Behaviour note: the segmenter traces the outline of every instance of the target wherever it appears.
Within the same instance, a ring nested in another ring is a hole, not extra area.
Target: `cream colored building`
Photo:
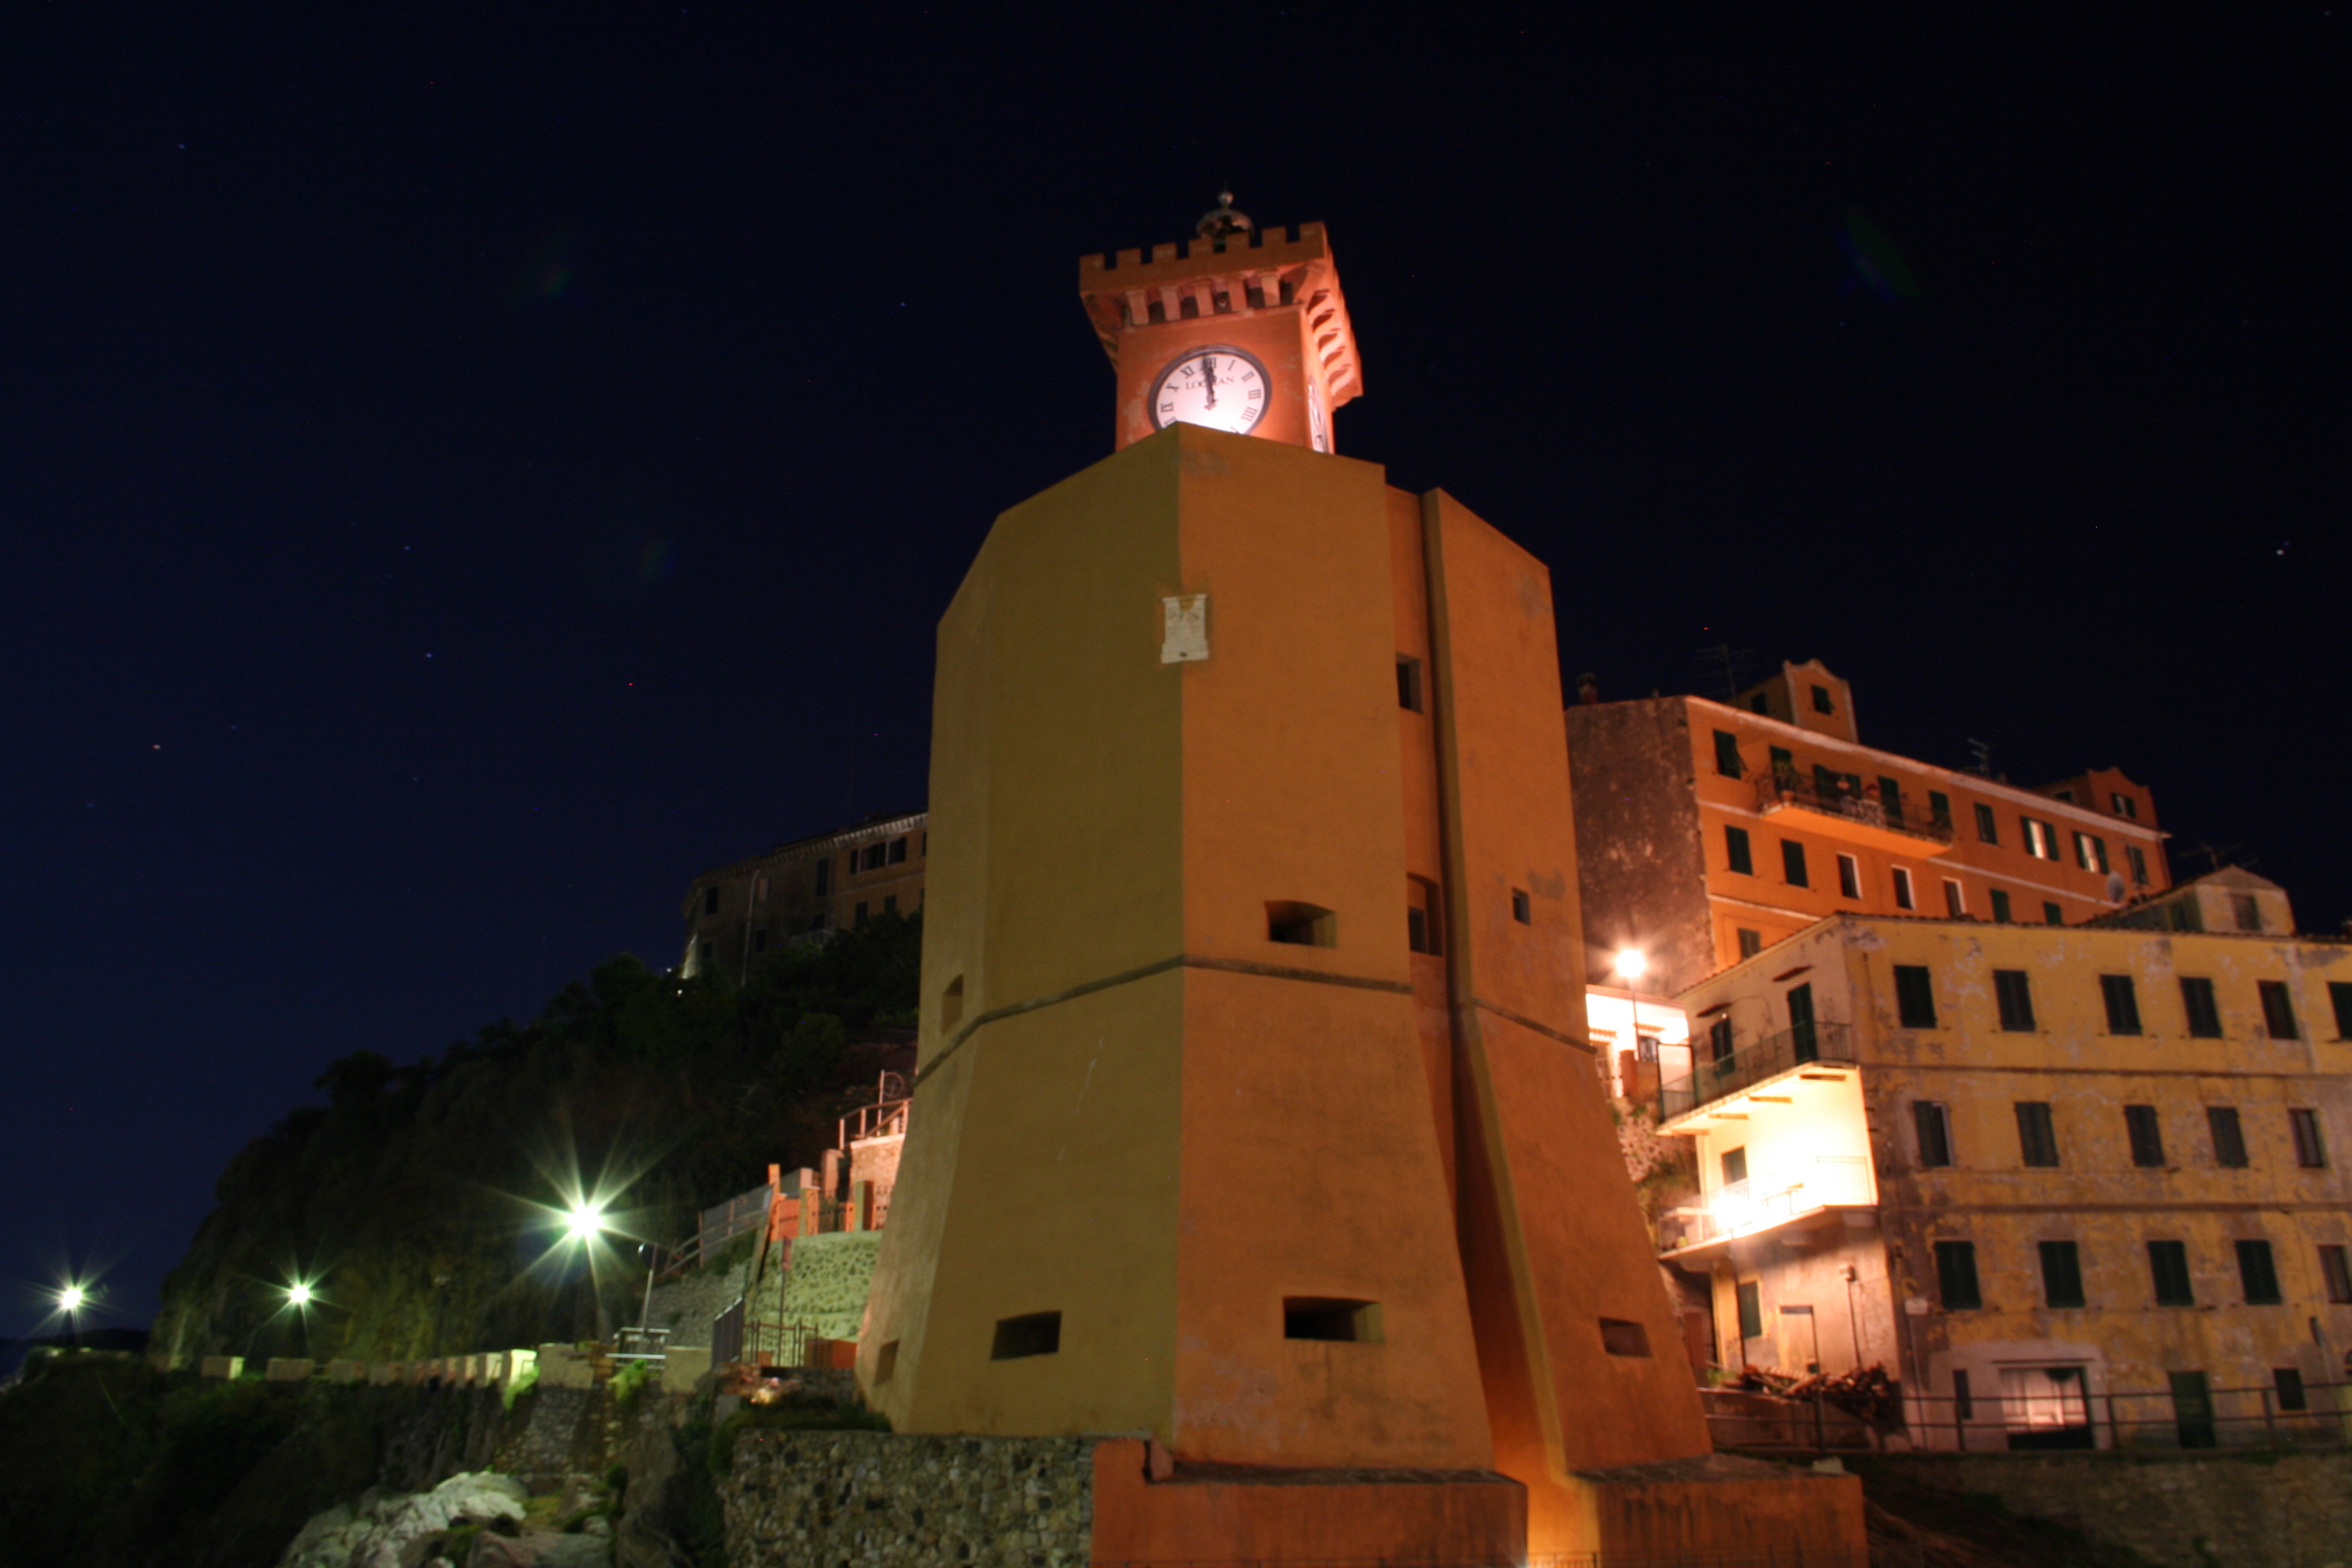
[[[765,853],[707,871],[696,879],[681,905],[686,944],[680,971],[690,977],[717,963],[740,984],[762,954],[886,914],[915,915],[922,906],[928,852],[928,815],[919,813],[877,816],[856,826],[785,843]]]
[[[2028,1447],[2232,1440],[2254,1424],[2317,1420],[2333,1404],[2352,1331],[2352,942],[2295,936],[2285,893],[2263,879],[2229,869],[2089,927],[2039,928],[1946,919],[1832,917],[1685,991],[1695,1068],[1661,1089],[1663,1128],[1695,1138],[1702,1199],[1668,1219],[1663,1255],[1709,1296],[1720,1363],[1837,1372],[1878,1362],[1898,1373],[1932,1444]]]

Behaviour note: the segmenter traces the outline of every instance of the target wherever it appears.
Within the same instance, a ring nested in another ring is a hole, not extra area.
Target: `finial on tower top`
[[[1233,194],[1229,189],[1219,193],[1220,205],[1202,217],[1196,226],[1196,233],[1202,238],[1222,241],[1237,233],[1247,233],[1255,227],[1251,218],[1233,207]]]

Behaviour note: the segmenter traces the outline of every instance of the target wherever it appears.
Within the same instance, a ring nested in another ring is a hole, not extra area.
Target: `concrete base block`
[[[667,1351],[661,1374],[661,1385],[666,1393],[683,1394],[691,1393],[697,1383],[710,1368],[710,1350],[706,1347],[674,1347]]]
[[[352,1360],[332,1360],[328,1364],[327,1374],[330,1381],[335,1383],[357,1383],[364,1380],[367,1374],[366,1363]]]
[[[268,1360],[265,1376],[268,1382],[302,1382],[310,1380],[315,1373],[315,1364],[308,1359],[272,1357]]]
[[[594,1380],[593,1363],[573,1345],[543,1344],[538,1348],[537,1358],[540,1384],[545,1387],[586,1388],[593,1386]]]
[[[397,1362],[381,1362],[369,1364],[368,1380],[371,1385],[379,1386],[394,1385],[405,1381],[407,1368],[405,1363]]]
[[[207,1378],[236,1379],[243,1374],[243,1357],[214,1355],[202,1358],[199,1375]]]
[[[507,1363],[507,1378],[509,1382],[519,1383],[536,1376],[538,1353],[535,1350],[517,1349],[506,1352]]]

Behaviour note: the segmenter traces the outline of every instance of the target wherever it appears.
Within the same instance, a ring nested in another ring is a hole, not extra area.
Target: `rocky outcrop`
[[[506,1521],[518,1527],[525,1516],[525,1488],[508,1477],[486,1473],[463,1473],[448,1479],[426,1493],[404,1493],[371,1489],[355,1504],[335,1506],[314,1517],[290,1543],[280,1562],[281,1568],[417,1568],[445,1554],[440,1550],[451,1531]]]

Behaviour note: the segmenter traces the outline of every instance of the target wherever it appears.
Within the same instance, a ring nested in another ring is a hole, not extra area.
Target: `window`
[[[908,859],[908,842],[906,837],[902,837],[889,841],[887,863],[892,865],[904,863]]]
[[[1931,819],[1937,825],[1948,828],[1952,822],[1951,805],[1948,795],[1941,792],[1930,792],[1928,797]]]
[[[1941,1102],[1914,1101],[1913,1109],[1920,1168],[1946,1168],[1953,1164],[1948,1110]]]
[[[1790,988],[1784,997],[1789,1017],[1791,1051],[1795,1060],[1801,1063],[1817,1059],[1818,1045],[1813,998],[1809,982]]]
[[[2133,798],[2118,792],[2111,792],[2111,803],[2115,814],[2128,818],[2137,818],[2137,805]]]
[[[2119,1036],[2137,1036],[2142,1033],[2134,982],[2130,975],[2103,974],[2099,978],[2105,1012],[2108,1034]]]
[[[1750,698],[1750,706],[1752,710],[1759,714],[1769,716],[1769,703],[1768,694],[1762,691],[1757,691]]]
[[[1896,907],[1908,911],[1916,908],[1912,877],[1908,868],[1895,867],[1892,870]]]
[[[2290,1128],[2298,1166],[2308,1169],[2325,1168],[2327,1163],[2318,1112],[2315,1109],[2296,1108],[2289,1110]]]
[[[2252,894],[2240,893],[2230,896],[2235,926],[2238,931],[2250,932],[2262,931],[2262,924],[2259,904]]]
[[[1734,732],[1719,731],[1713,731],[1716,767],[1720,775],[1738,779],[1743,774],[1737,737]]]
[[[898,913],[898,897],[894,894],[885,896],[882,901],[882,912],[887,915],[894,915]]]
[[[821,910],[813,914],[810,930],[816,931],[827,930],[829,923],[829,916],[827,911]]]
[[[1973,807],[1978,837],[1980,842],[1990,845],[1999,845],[1999,841],[1996,813],[1990,805],[1983,803],[1975,803]]]
[[[2183,976],[2180,982],[2188,1031],[2192,1037],[2221,1038],[2223,1035],[2213,984],[2210,978]]]
[[[715,949],[712,942],[705,941],[698,945],[698,968],[708,968],[715,962]]]
[[[2159,1119],[2157,1108],[2147,1105],[2127,1105],[2124,1108],[2128,1142],[2134,1165],[2142,1168],[2162,1168],[2166,1163]]]
[[[1964,1421],[1973,1419],[1975,1415],[1969,1374],[1966,1370],[1956,1369],[1952,1372],[1953,1410],[1956,1419]]]
[[[2318,1248],[2321,1271],[2327,1301],[2338,1304],[2352,1303],[2352,1249],[2341,1245],[2323,1245]]]
[[[2083,1308],[2085,1304],[2077,1244],[2070,1240],[2040,1242],[2039,1250],[2045,1306],[2053,1309]]]
[[[1526,890],[1513,889],[1511,895],[1511,904],[1513,918],[1517,923],[1532,925],[1532,919],[1530,896]]]
[[[2336,981],[2328,983],[2328,992],[2339,1040],[2352,1038],[2352,983]]]
[[[2044,820],[2021,816],[2025,847],[2030,856],[2054,863],[2060,860],[2058,831],[2054,825]]]
[[[2273,1382],[2278,1409],[2284,1412],[2302,1412],[2308,1409],[2307,1397],[2301,1370],[2294,1367],[2273,1368]]]
[[[1857,900],[1862,898],[1858,860],[1855,857],[1841,853],[1837,857],[1839,888],[1842,897]]]
[[[1739,957],[1744,959],[1755,956],[1760,952],[1761,942],[1760,932],[1751,929],[1737,928],[1735,933]]]
[[[1972,1241],[1946,1241],[1934,1243],[1940,1300],[1946,1310],[1978,1309],[1982,1303]]]
[[[992,1360],[1016,1359],[1057,1353],[1061,1314],[1056,1311],[1024,1315],[998,1321],[994,1327]]]
[[[2294,1039],[2299,1037],[2289,992],[2285,983],[2279,981],[2261,981],[2258,986],[2267,1035],[2273,1039]]]
[[[1775,775],[1790,774],[1794,773],[1793,754],[1788,748],[1774,746],[1769,749],[1770,766]]]
[[[2017,1102],[2014,1107],[2020,1139],[2022,1163],[2027,1167],[2054,1168],[2061,1164],[2051,1107],[2047,1102]]]
[[[2235,1250],[2245,1303],[2249,1305],[2277,1305],[2283,1300],[2271,1243],[2263,1239],[2240,1239],[2235,1242]]]
[[[1957,879],[1943,879],[1944,900],[1948,917],[1955,919],[1965,918],[1966,911],[1962,884]]]
[[[1738,1317],[1740,1335],[1744,1341],[1761,1337],[1763,1331],[1760,1305],[1760,1281],[1739,1282],[1736,1288]]]
[[[2178,1442],[2182,1448],[2211,1448],[2217,1442],[2212,1399],[2208,1375],[2201,1372],[2169,1372],[2168,1378],[2175,1415]]]
[[[1830,714],[1834,712],[1831,693],[1827,688],[1818,684],[1811,685],[1811,696],[1813,710],[1818,713]]]
[[[1754,875],[1749,834],[1739,826],[1726,826],[1725,837],[1727,865],[1731,872],[1746,875]]]
[[[705,889],[704,910],[705,915],[717,913],[719,906],[720,893],[719,888],[714,886]]]
[[[1931,973],[1927,966],[1895,965],[1894,973],[1900,1026],[1906,1028],[1933,1028],[1937,1026]]]
[[[1610,1355],[1647,1358],[1651,1353],[1644,1325],[1635,1321],[1601,1318],[1599,1323],[1603,1349]]]
[[[2145,854],[2139,847],[2126,845],[2126,860],[2134,885],[2143,887],[2147,886],[2149,881]]]
[[[1727,1151],[1719,1157],[1723,1185],[1731,1186],[1746,1182],[1748,1178],[1747,1150],[1743,1147]]]
[[[2063,916],[2062,908],[2057,902],[2045,901],[2042,906],[2045,924],[2055,926],[2063,925]]]
[[[1993,974],[2000,1027],[2004,1032],[2033,1032],[2035,1026],[2029,979],[2025,972],[2011,970],[1994,970]]]
[[[752,937],[752,949],[755,953],[763,953],[767,947],[769,933],[767,930],[761,929],[754,931]]]
[[[1380,1342],[1382,1338],[1378,1304],[1367,1301],[1312,1297],[1285,1297],[1283,1302],[1285,1339],[1339,1342]]]
[[[1307,903],[1284,900],[1265,903],[1268,940],[1279,943],[1330,948],[1336,946],[1336,916],[1331,910]]]
[[[1418,658],[1399,655],[1396,659],[1397,700],[1401,709],[1416,712],[1424,711],[1424,704],[1422,685],[1422,666]],[[1720,767],[1723,752],[1722,741],[1727,737],[1717,731],[1717,759]],[[1736,745],[1733,753],[1734,769],[1731,776],[1736,776],[1737,753]]]
[[[1783,864],[1784,879],[1790,886],[1809,887],[1805,850],[1803,845],[1796,841],[1782,839],[1780,843]]]
[[[2208,1106],[2207,1116],[2214,1159],[2217,1166],[2223,1168],[2246,1168],[2249,1163],[2240,1116],[2236,1108],[2230,1106]]]
[[[869,917],[869,904],[865,901],[858,901],[854,907],[853,922],[854,926],[862,926]]]
[[[1714,1019],[1708,1028],[1708,1038],[1712,1059],[1718,1063],[1725,1061],[1734,1055],[1735,1047],[1732,1021],[1727,1014]]]
[[[1410,952],[1436,956],[1443,952],[1436,889],[1433,884],[1423,879],[1408,877],[1407,935]]]
[[[831,887],[833,866],[832,858],[829,855],[816,861],[813,891],[815,896],[824,896],[830,892]]]
[[[2005,889],[1995,889],[1989,891],[1992,920],[1999,923],[2009,923],[2011,919],[2010,894]]]
[[[2147,1245],[2156,1302],[2158,1306],[2194,1306],[2195,1300],[2184,1243],[2178,1240],[2150,1240]]]
[[[1881,775],[1877,781],[1880,805],[1887,820],[1899,823],[1903,818],[1904,805],[1900,783],[1895,777]]]
[[[2105,847],[2102,838],[2078,831],[2074,833],[2073,837],[2077,863],[2080,868],[2104,873],[2109,869]]]

